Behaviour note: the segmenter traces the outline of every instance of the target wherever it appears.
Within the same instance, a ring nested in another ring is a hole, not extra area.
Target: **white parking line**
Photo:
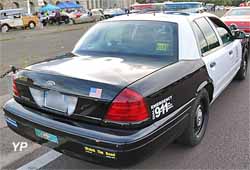
[[[36,170],[41,168],[49,163],[53,161],[62,155],[62,154],[53,150],[52,150],[48,152],[34,160],[18,168],[17,170]]]

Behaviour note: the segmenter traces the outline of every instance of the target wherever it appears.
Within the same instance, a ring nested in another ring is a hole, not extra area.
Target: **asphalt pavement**
[[[249,74],[246,80],[241,82],[237,81],[232,82],[215,102],[211,106],[210,116],[207,131],[201,144],[193,148],[189,148],[176,144],[162,145],[153,153],[148,158],[129,167],[126,169],[243,169],[250,170],[250,164],[250,81]],[[82,24],[82,25],[55,27],[42,30],[20,31],[16,31],[0,35],[0,74],[7,70],[9,65],[15,65],[20,67],[24,67],[34,62],[55,56],[71,51],[78,40],[81,36],[92,24]],[[0,109],[0,157],[0,169],[16,169],[20,168],[26,169],[30,164],[30,169],[37,169],[36,167],[43,169],[109,169],[109,167],[98,165],[52,152],[49,148],[43,147],[19,136],[6,127],[3,118],[3,114]],[[0,106],[2,107],[5,101],[9,100],[7,80],[0,80]],[[28,142],[28,148],[23,151],[15,152],[13,146],[12,142]],[[49,159],[53,157],[53,162]]]

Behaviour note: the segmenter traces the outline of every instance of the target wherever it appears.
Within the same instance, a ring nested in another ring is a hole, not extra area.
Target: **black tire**
[[[72,23],[72,24],[76,24],[76,23],[74,19],[70,19]]]
[[[52,25],[54,24],[54,20],[50,19],[49,18],[48,22],[51,26]]]
[[[29,29],[34,29],[36,27],[36,23],[32,21],[31,22],[30,21],[28,25]]]
[[[65,24],[69,24],[70,23],[70,19],[69,18],[65,18],[64,22]]]
[[[6,24],[5,24],[1,26],[1,32],[8,32],[10,29],[10,27]]]
[[[100,21],[104,20],[106,18],[102,16],[100,17]]]
[[[177,140],[178,143],[193,147],[194,146],[198,145],[201,141],[205,134],[208,122],[209,114],[209,96],[207,90],[203,89],[202,89],[197,96],[192,106],[191,111],[189,118],[187,127],[184,132]]]
[[[240,69],[237,74],[235,78],[235,79],[240,80],[245,80],[247,75],[248,65],[247,55],[247,51],[246,49],[243,55],[243,57]]]

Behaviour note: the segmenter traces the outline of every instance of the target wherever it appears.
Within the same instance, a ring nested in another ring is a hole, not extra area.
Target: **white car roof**
[[[159,21],[174,22],[178,24],[182,22],[186,22],[188,20],[193,20],[200,17],[208,16],[208,17],[210,16],[218,18],[217,16],[210,13],[195,13],[177,12],[173,12],[173,14],[163,13],[156,13],[138,14],[133,14],[125,15],[114,17],[110,19],[106,20],[107,21],[114,21],[131,20],[142,20],[155,21]]]
[[[194,33],[190,24],[190,21],[193,21],[194,19],[206,16],[207,17],[214,17],[218,18],[218,17],[212,14],[208,13],[197,14],[191,13],[181,13],[177,14],[178,12],[175,14],[153,13],[147,14],[131,14],[127,15],[119,16],[103,21],[103,22],[118,21],[156,21],[171,22],[176,23],[178,24],[179,40],[179,60],[189,60],[198,59],[201,57],[198,45],[195,38]]]

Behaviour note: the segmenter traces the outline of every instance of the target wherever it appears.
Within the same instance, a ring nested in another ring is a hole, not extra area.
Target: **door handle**
[[[229,50],[229,55],[232,55],[233,53],[232,49],[230,52]]]
[[[210,64],[210,68],[212,68],[216,66],[216,62],[211,62]]]

